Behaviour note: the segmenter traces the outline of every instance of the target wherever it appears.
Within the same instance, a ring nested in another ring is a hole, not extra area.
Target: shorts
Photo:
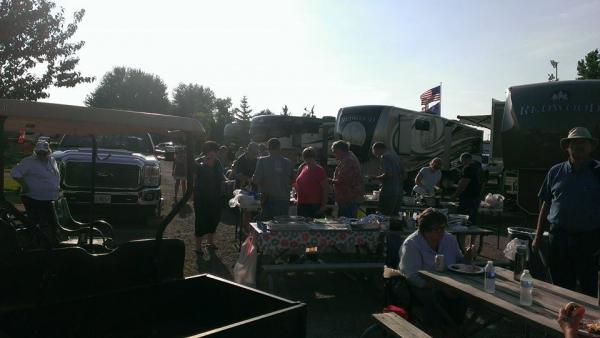
[[[198,237],[208,234],[214,234],[218,225],[220,221],[221,215],[221,206],[217,203],[204,203],[194,202],[195,218],[195,236]]]

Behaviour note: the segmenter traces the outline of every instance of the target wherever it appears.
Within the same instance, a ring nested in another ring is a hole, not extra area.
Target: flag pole
[[[442,98],[442,82],[440,82],[440,94],[439,111],[440,114],[439,115],[441,118],[442,114],[442,108],[441,110],[442,104],[441,106]]]

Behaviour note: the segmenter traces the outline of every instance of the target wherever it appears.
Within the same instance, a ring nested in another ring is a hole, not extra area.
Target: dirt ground
[[[373,323],[371,314],[383,311],[383,284],[380,276],[371,276],[367,278],[362,275],[343,273],[323,273],[307,274],[295,273],[276,277],[272,293],[293,300],[298,300],[306,303],[308,307],[307,330],[307,337],[324,338],[360,337],[362,332]],[[218,248],[215,258],[208,262],[198,258],[194,250],[194,239],[193,232],[194,216],[191,201],[186,208],[180,212],[166,229],[165,236],[182,239],[186,243],[185,275],[190,276],[206,272],[232,280],[232,268],[238,257],[238,252],[234,244],[234,227],[237,217],[233,211],[223,207],[222,221],[217,230],[215,242]],[[503,319],[475,336],[482,338],[523,336],[523,324]],[[163,177],[162,181],[165,204],[163,211],[164,215],[171,209],[173,202],[173,180],[171,173],[172,162],[162,162]],[[118,228],[117,236],[122,240],[153,236],[153,230]],[[499,258],[502,251],[497,249],[497,236],[487,236],[482,256],[490,258]],[[527,220],[519,215],[504,216],[501,220],[502,233],[507,225],[522,226]],[[500,237],[500,248],[504,247],[508,239],[504,235]],[[532,332],[529,337],[543,337],[542,333]],[[490,225],[498,223],[498,219],[487,219]]]

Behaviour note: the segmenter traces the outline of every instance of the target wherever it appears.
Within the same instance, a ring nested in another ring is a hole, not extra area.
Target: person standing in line
[[[549,170],[538,194],[541,204],[535,238],[532,244],[534,250],[539,250],[544,231],[549,230],[550,236],[548,263],[553,282],[557,285],[574,291],[579,283],[582,293],[596,297],[598,282],[598,256],[600,249],[600,162],[592,158],[591,154],[598,144],[598,140],[592,137],[587,128],[577,127],[570,130],[567,137],[560,140],[560,148],[568,154],[568,160],[557,164]]]
[[[219,148],[218,154],[218,158],[221,164],[224,169],[228,169],[230,167],[231,163],[230,159],[229,158],[229,150],[227,146],[223,145]]]
[[[258,146],[258,156],[260,157],[264,157],[269,155],[269,152],[267,147],[268,146],[263,143],[260,143]]]
[[[441,158],[437,157],[430,161],[429,167],[423,167],[418,173],[415,179],[415,185],[413,191],[418,194],[425,196],[434,196],[437,188],[442,176],[441,168],[442,166],[442,162]]]
[[[233,164],[233,176],[236,181],[236,189],[245,188],[250,182],[255,170],[257,161],[258,153],[258,146],[255,142],[250,142],[247,147],[246,152],[242,153]]]
[[[196,251],[201,252],[202,246],[206,245],[209,250],[217,249],[214,242],[214,234],[221,218],[221,188],[224,177],[223,169],[217,157],[219,147],[217,143],[213,141],[206,141],[203,146],[203,152],[204,156],[196,159],[194,190],[195,229],[196,245]]]
[[[289,215],[291,185],[293,180],[293,171],[291,161],[281,155],[280,149],[281,145],[279,140],[275,138],[271,138],[268,142],[268,147],[269,155],[258,159],[254,174],[253,181],[257,186],[259,191],[262,195],[262,216],[263,220],[269,220],[276,216]]]
[[[51,150],[47,141],[41,141],[36,144],[33,154],[21,160],[22,161],[13,168],[11,174],[12,178],[20,184],[21,188],[21,199],[30,220],[41,228],[49,237],[52,242],[55,242],[56,235],[55,223],[52,210],[52,202],[58,199],[60,187],[60,174],[56,160],[51,155]]]
[[[477,225],[477,216],[481,198],[481,165],[472,159],[472,155],[468,153],[463,153],[460,157],[460,161],[463,167],[462,174],[455,192],[451,199],[458,199],[459,203],[457,211],[460,214],[465,214],[469,216],[469,221],[473,224]]]
[[[297,192],[298,209],[297,210],[298,215],[311,218],[315,218],[323,214],[326,208],[328,196],[328,183],[325,169],[316,162],[316,151],[311,147],[303,149],[302,156],[304,162],[298,171],[298,175],[294,184]]]
[[[338,205],[338,216],[352,218],[356,218],[359,203],[364,194],[364,183],[361,172],[360,163],[354,154],[350,152],[348,143],[341,141],[335,141],[332,146],[332,151],[337,159],[338,163],[334,172],[334,176],[332,180],[334,187],[335,200]]]
[[[403,167],[398,156],[391,151],[387,150],[385,144],[381,142],[375,142],[372,147],[372,152],[374,156],[380,160],[382,174],[370,178],[380,180],[381,184],[378,207],[379,211],[384,215],[391,216],[397,216],[402,202],[403,190],[403,181],[406,175]]]
[[[182,194],[185,195],[187,191],[187,155],[184,146],[176,146],[173,164],[172,175],[175,181],[174,192],[174,202],[177,202],[178,198],[178,194],[180,185],[182,190]]]

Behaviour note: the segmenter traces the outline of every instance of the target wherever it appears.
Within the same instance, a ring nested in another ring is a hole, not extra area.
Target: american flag
[[[423,93],[420,97],[421,101],[421,105],[427,105],[432,102],[437,101],[441,101],[441,85],[436,87],[435,87]]]

